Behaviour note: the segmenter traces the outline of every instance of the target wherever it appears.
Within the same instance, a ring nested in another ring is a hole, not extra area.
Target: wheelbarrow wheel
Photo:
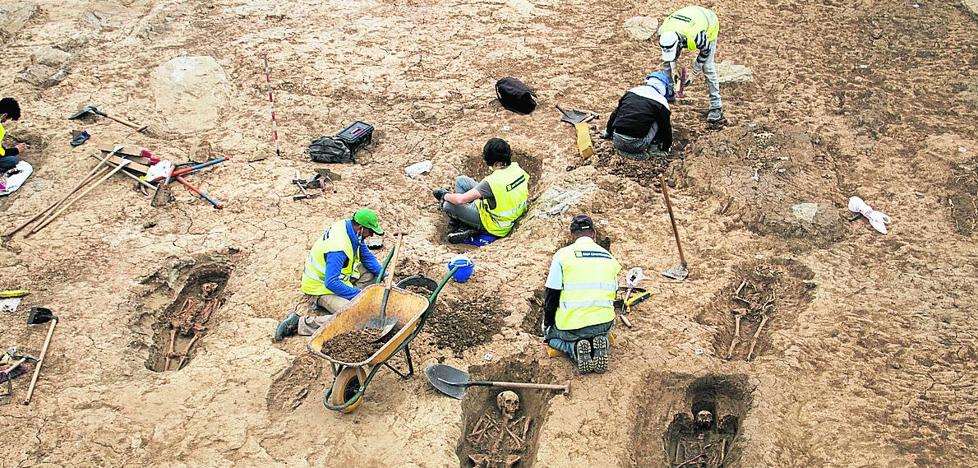
[[[366,379],[366,373],[361,367],[346,367],[339,372],[335,379],[329,399],[330,404],[336,406],[342,406],[357,394],[362,384]],[[363,401],[362,395],[353,402],[340,411],[344,413],[350,413],[359,407]]]

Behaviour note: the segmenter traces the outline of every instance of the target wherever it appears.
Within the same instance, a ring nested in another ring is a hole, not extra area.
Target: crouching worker
[[[3,124],[10,120],[17,121],[21,116],[21,110],[18,102],[13,98],[5,97],[0,100],[0,176],[16,167],[20,161],[19,156],[23,155],[27,148],[25,144],[21,143],[11,147],[5,147],[1,144],[6,132]]]
[[[572,244],[557,251],[553,258],[546,282],[546,294],[544,304],[544,338],[549,346],[565,353],[574,361],[580,374],[595,372],[602,373],[607,370],[610,343],[609,334],[615,319],[614,301],[618,287],[617,276],[622,267],[608,251],[594,242],[595,230],[591,218],[578,214],[571,223],[570,230],[575,240]]]
[[[527,207],[529,176],[512,158],[511,148],[506,141],[498,138],[492,138],[483,147],[483,159],[486,165],[492,168],[493,172],[479,183],[467,176],[460,176],[455,179],[454,194],[443,188],[434,189],[433,193],[441,208],[449,217],[450,221],[448,239],[449,243],[460,243],[482,232],[498,237],[505,237],[510,233],[515,223],[525,212]]]
[[[310,336],[327,323],[360,293],[361,289],[372,283],[381,272],[382,266],[365,244],[364,240],[374,235],[384,235],[375,211],[362,207],[354,213],[352,219],[344,219],[336,222],[314,243],[305,261],[304,270],[301,281],[301,289],[308,299],[310,311],[316,311],[317,315],[300,316],[294,311],[278,325],[275,335],[275,341],[294,335]],[[328,315],[318,315],[319,310],[324,310]]]
[[[605,139],[612,139],[617,150],[627,157],[634,159],[648,159],[656,152],[669,150],[672,144],[671,111],[666,97],[671,91],[670,79],[666,73],[660,71],[649,74],[642,85],[629,89],[620,100],[617,107],[609,117],[606,130],[599,135]]]

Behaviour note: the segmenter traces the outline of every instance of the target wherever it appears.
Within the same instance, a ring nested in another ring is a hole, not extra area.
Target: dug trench
[[[45,166],[47,162],[45,155],[45,150],[48,144],[46,140],[41,136],[31,131],[15,131],[7,134],[8,146],[14,146],[21,143],[28,145],[28,148],[20,159],[29,163],[32,168],[32,173],[20,188],[16,192],[0,197],[0,210],[6,210],[7,206],[22,193],[30,193],[27,191],[36,191],[42,189],[44,184],[51,183],[45,179],[39,177],[41,168]],[[32,189],[31,186],[36,184],[41,184],[40,188],[36,187]]]
[[[630,466],[639,467],[654,466],[719,468],[738,466],[744,442],[742,427],[751,407],[753,390],[745,375],[720,375],[710,374],[699,377],[685,374],[661,373],[650,371],[635,391],[636,407],[630,437],[632,442],[629,457]]]
[[[789,330],[797,324],[798,316],[813,300],[815,287],[813,270],[796,261],[788,259],[772,259],[749,262],[736,268],[733,275],[734,280],[716,294],[711,302],[694,317],[699,322],[719,329],[714,338],[714,355],[727,360],[754,360],[760,355],[776,350],[772,339],[780,330]]]
[[[186,366],[201,347],[202,339],[213,324],[212,319],[225,302],[225,289],[233,268],[230,262],[222,258],[208,258],[204,260],[179,263],[167,271],[160,271],[148,278],[143,282],[157,285],[155,289],[146,294],[141,302],[136,327],[137,331],[152,335],[152,342],[148,346],[148,356],[145,361],[145,367],[155,372],[176,371]]]
[[[554,391],[473,386],[466,390],[462,402],[462,432],[456,451],[461,468],[480,467],[491,468],[526,467],[531,465],[536,456],[541,429],[546,422],[550,400],[558,393]],[[469,368],[470,380],[514,381],[518,382],[555,383],[555,377],[551,372],[540,367],[538,363],[511,359]]]
[[[978,229],[978,158],[974,158],[965,163],[953,164],[945,186],[947,193],[947,201],[950,211],[950,216],[956,231],[961,235],[970,236]]]
[[[323,365],[320,359],[310,354],[302,354],[294,359],[291,365],[275,376],[266,396],[266,405],[271,414],[279,414],[291,411],[298,407],[310,393],[314,393],[314,387],[318,387]]]

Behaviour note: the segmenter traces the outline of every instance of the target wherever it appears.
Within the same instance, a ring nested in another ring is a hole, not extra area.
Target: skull
[[[519,408],[519,398],[517,394],[511,391],[502,391],[497,396],[497,403],[504,420],[508,421],[514,418]]]
[[[696,419],[695,423],[697,427],[702,428],[708,428],[712,426],[713,422],[713,416],[711,412],[706,410],[702,410],[696,413]]]
[[[211,298],[214,292],[217,290],[218,286],[217,284],[212,282],[207,282],[209,283],[205,283],[201,286],[201,290],[205,298]]]

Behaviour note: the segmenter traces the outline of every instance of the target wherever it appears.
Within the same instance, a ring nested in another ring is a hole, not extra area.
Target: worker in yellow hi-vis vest
[[[703,74],[708,88],[710,105],[706,120],[711,123],[721,123],[723,119],[722,105],[715,60],[719,30],[719,23],[717,15],[709,9],[698,6],[688,6],[669,15],[663,22],[658,31],[662,54],[663,70],[675,79],[676,64],[683,48],[699,52],[693,64],[693,76]],[[673,88],[679,87],[679,83],[673,82]],[[691,76],[686,84],[693,82]]]
[[[433,193],[441,208],[449,217],[449,231],[447,240],[451,243],[472,242],[473,237],[483,232],[495,237],[505,237],[511,232],[515,223],[527,210],[530,175],[516,162],[512,161],[512,152],[509,144],[504,139],[492,138],[483,147],[483,159],[486,165],[492,168],[493,172],[479,183],[467,176],[460,176],[455,179],[454,194],[443,188],[434,189]]]
[[[317,330],[331,321],[335,314],[339,312],[381,273],[382,265],[368,249],[364,241],[373,235],[385,235],[375,212],[367,208],[360,208],[350,218],[337,221],[315,242],[305,260],[301,283],[301,290],[309,300],[310,309],[316,312],[324,309],[328,315],[309,315],[301,317],[294,311],[277,326],[274,341],[281,341],[284,337],[297,334],[307,336],[314,334]]]
[[[553,258],[545,286],[543,323],[544,339],[550,347],[566,353],[576,365],[579,373],[605,372],[608,367],[610,342],[609,333],[616,317],[614,306],[618,286],[617,277],[622,267],[610,253],[595,242],[595,230],[593,222],[588,216],[579,215],[574,217],[570,225],[570,231],[575,240],[572,244],[557,251]]]
[[[9,148],[2,145],[6,130],[3,124],[10,120],[17,121],[21,116],[21,110],[18,102],[13,98],[5,97],[0,100],[0,176],[4,175],[6,172],[15,168],[20,160],[18,156],[22,156],[28,147],[23,143],[21,143]]]

